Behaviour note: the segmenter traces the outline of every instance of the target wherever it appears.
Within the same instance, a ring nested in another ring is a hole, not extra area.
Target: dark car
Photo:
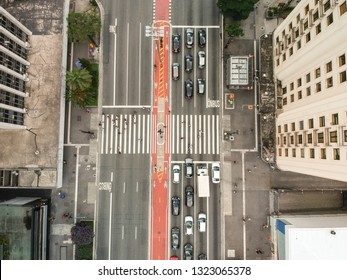
[[[186,47],[190,49],[191,48],[193,47],[194,43],[194,30],[191,28],[187,28],[185,32],[185,41]]]
[[[185,96],[187,99],[191,99],[193,96],[193,82],[189,79],[190,80],[186,80],[185,83]]]
[[[176,249],[175,250],[179,249],[180,245],[180,229],[177,227],[173,227],[171,230],[171,245],[172,249]]]
[[[202,253],[200,255],[199,253],[198,260],[207,260],[207,258],[206,254]]]
[[[180,51],[180,44],[181,46],[180,39],[180,34],[178,33],[174,33],[172,37],[172,51],[175,53],[179,53]]]
[[[197,92],[198,94],[202,94],[202,96],[205,92],[205,79],[199,78],[197,80]]]
[[[192,72],[193,68],[193,57],[190,55],[186,55],[185,58],[185,71],[189,73]]]
[[[172,215],[174,216],[178,216],[180,212],[180,198],[177,196],[173,196],[172,199]]]
[[[187,186],[185,189],[185,203],[187,207],[192,207],[194,204],[194,188],[191,186]]]
[[[201,47],[205,47],[206,43],[206,31],[202,29],[201,28],[198,32],[198,45]]]
[[[187,260],[193,260],[193,248],[192,244],[188,243],[186,245],[185,243],[184,250],[184,259]]]

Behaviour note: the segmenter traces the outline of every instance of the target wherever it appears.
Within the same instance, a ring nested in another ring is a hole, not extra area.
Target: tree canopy
[[[226,24],[225,30],[227,34],[231,37],[240,37],[244,36],[244,33],[242,28],[240,24],[238,23],[232,23],[227,25]]]
[[[224,16],[233,18],[236,21],[247,19],[251,11],[253,11],[255,3],[256,3],[260,0],[217,0],[217,5],[220,10],[220,11]]]
[[[91,228],[87,226],[87,224],[83,222],[77,222],[71,229],[71,240],[77,245],[87,245],[93,242],[94,234]]]

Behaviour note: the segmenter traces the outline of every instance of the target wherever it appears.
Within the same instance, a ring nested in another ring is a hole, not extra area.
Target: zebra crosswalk
[[[154,151],[156,144],[160,144],[165,143],[166,150],[172,154],[219,154],[219,116],[211,115],[175,115],[167,116],[165,128],[170,127],[169,133],[164,133],[164,139],[157,132],[157,120],[149,114],[139,114],[114,114],[102,115],[101,125],[102,129],[100,142],[101,150],[101,154],[148,154]],[[166,123],[170,120],[170,124]]]

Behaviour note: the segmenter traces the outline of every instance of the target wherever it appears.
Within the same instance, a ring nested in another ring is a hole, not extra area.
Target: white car
[[[198,216],[198,228],[199,232],[206,232],[206,214],[204,213],[199,213]]]
[[[215,183],[220,183],[220,164],[218,163],[213,163],[212,166],[211,170],[212,176],[212,182]]]
[[[173,183],[178,184],[180,181],[180,166],[178,165],[174,165],[173,168]]]
[[[186,215],[184,224],[185,230],[185,235],[192,235],[193,233],[193,217],[191,216],[187,216]]]

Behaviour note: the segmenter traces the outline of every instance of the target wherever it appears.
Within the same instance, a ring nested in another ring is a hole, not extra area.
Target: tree
[[[87,226],[87,224],[83,222],[77,222],[71,229],[71,240],[78,246],[91,244],[93,242],[94,234],[91,228]]]
[[[68,37],[70,42],[83,41],[88,40],[88,35],[92,37],[99,36],[101,25],[100,18],[96,8],[83,12],[73,13],[69,13],[67,20],[68,22]]]
[[[240,37],[244,36],[244,33],[242,28],[240,24],[238,23],[232,23],[227,25],[226,24],[225,30],[227,34],[231,37]]]
[[[85,69],[74,68],[70,71],[68,71],[66,76],[67,86],[68,87],[66,97],[67,100],[72,102],[72,104],[82,108],[92,104],[95,99],[95,93],[94,95],[91,88],[92,82],[92,75]]]
[[[254,4],[258,2],[260,0],[217,0],[217,5],[220,10],[220,11],[224,16],[233,18],[236,21],[247,19],[250,13],[254,8]]]

